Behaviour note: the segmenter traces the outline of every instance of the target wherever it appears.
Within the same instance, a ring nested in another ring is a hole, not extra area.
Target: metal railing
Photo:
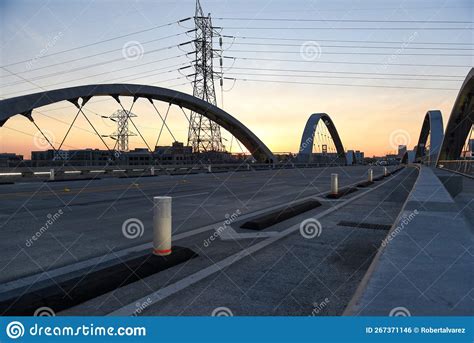
[[[204,173],[210,173],[233,171],[252,171],[278,169],[309,168],[317,168],[341,166],[339,163],[283,163],[271,164],[249,163],[231,164],[206,164],[184,165],[162,165],[158,166],[142,165],[125,165],[103,166],[60,166],[38,167],[0,168],[0,181],[7,179],[34,178],[51,178],[51,174],[54,174],[54,179],[94,177],[99,175],[115,177],[132,176],[141,176],[174,175]]]
[[[474,178],[474,160],[440,160],[437,165],[438,167],[439,168],[447,170],[461,174],[469,177]]]

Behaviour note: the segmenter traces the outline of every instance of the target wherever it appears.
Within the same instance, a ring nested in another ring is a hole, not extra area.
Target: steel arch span
[[[444,160],[455,160],[459,159],[465,142],[474,122],[474,104],[473,100],[474,86],[474,67],[470,71],[462,85],[455,102],[447,124],[443,142],[440,150],[439,161]]]
[[[438,110],[431,110],[426,113],[422,126],[416,149],[415,156],[415,161],[419,162],[420,161],[427,159],[436,163],[443,140],[444,134],[442,113]],[[429,154],[426,156],[425,152],[428,136],[430,136],[430,143]]]
[[[27,117],[33,121],[32,112],[35,108],[63,101],[69,101],[79,107],[78,99],[82,99],[82,106],[93,97],[98,96],[111,96],[119,102],[119,96],[130,96],[135,100],[139,98],[145,98],[151,101],[156,100],[170,103],[196,112],[210,119],[228,131],[243,144],[257,161],[271,163],[276,162],[274,155],[262,141],[244,125],[235,118],[223,110],[207,102],[190,95],[177,91],[165,88],[145,85],[129,84],[98,84],[73,87],[47,91],[0,100],[0,127],[11,117],[19,114]]]
[[[345,164],[347,164],[347,160],[345,151],[338,133],[336,128],[332,120],[328,114],[324,113],[314,113],[309,117],[307,121],[302,135],[298,157],[298,161],[307,163],[311,161],[314,137],[316,130],[320,120],[322,120],[326,126],[334,142],[337,151],[338,157],[343,159]]]

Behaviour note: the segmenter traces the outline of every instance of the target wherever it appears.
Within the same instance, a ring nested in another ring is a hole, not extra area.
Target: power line
[[[64,61],[32,69],[20,72],[15,73],[17,74],[23,74],[52,67],[63,65],[66,63],[75,62],[88,58],[100,56],[110,52],[112,51],[106,51],[108,52],[104,52],[91,55],[87,56],[80,57],[72,60]],[[169,45],[169,46],[159,48],[151,50],[147,52],[143,52],[143,55],[153,53],[170,49],[180,46],[180,45],[189,43],[190,42],[185,42],[185,43]],[[126,58],[123,56],[122,57],[115,59],[102,62],[100,63],[104,64],[111,63],[119,61],[122,61]],[[57,72],[62,74],[65,72]],[[86,68],[84,67],[79,67],[82,68]],[[111,50],[114,51],[116,50]]]
[[[452,24],[470,24],[473,22],[466,21],[432,20],[426,21],[428,20],[377,20],[355,19],[306,19],[284,18],[263,18],[249,17],[245,18],[241,17],[218,17],[213,19],[219,20],[252,21],[280,21],[303,22],[339,22],[362,23],[419,23],[428,24],[426,23],[441,24],[447,23]]]
[[[248,36],[230,35],[224,35],[221,37],[228,38],[248,39],[259,40],[267,40],[290,41],[307,41],[310,39],[296,38],[269,37]],[[358,43],[383,44],[400,44],[409,43],[406,41],[380,41],[358,40],[344,40],[324,39],[318,38],[314,41],[335,42]],[[428,45],[426,44],[435,45],[474,45],[474,43],[465,43],[443,42],[416,42],[412,41],[414,42],[409,42],[410,45]]]
[[[182,22],[192,18],[186,18],[181,20],[168,23],[162,25],[156,26],[146,29],[136,31],[126,34],[106,39],[80,46],[68,49],[53,53],[42,56],[40,58],[44,58],[61,54],[77,50],[96,45],[127,37],[141,33],[161,28]],[[31,58],[26,60],[20,61],[5,65],[2,67],[7,67],[31,61]],[[176,35],[171,35],[171,36],[155,39],[158,40],[169,38]],[[181,32],[179,35],[186,34]]]
[[[321,48],[325,47],[330,48],[352,48],[373,49],[396,49],[401,48],[396,46],[374,46],[352,45],[320,45]],[[244,42],[233,42],[232,45],[239,45],[272,46],[282,46],[301,47],[303,44],[294,44],[272,43],[258,43],[248,42],[250,43]],[[474,50],[474,48],[455,48],[449,47],[445,48],[439,47],[410,47],[406,46],[408,47],[403,47],[404,50],[450,50],[448,51],[457,50],[465,50],[467,51]],[[317,41],[306,41],[311,42],[318,43]],[[404,44],[410,44],[412,43],[406,42]]]
[[[371,62],[364,62],[342,61],[323,61],[319,60],[315,61],[307,60],[293,60],[287,59],[265,58],[249,57],[223,56],[223,58],[238,60],[247,60],[266,61],[287,62],[302,63],[306,63],[337,64],[343,64],[366,65],[376,65],[383,66],[385,63]],[[461,68],[472,67],[469,65],[456,65],[434,64],[410,64],[392,63],[390,62],[385,65],[396,66],[424,67],[452,67]]]
[[[159,61],[154,61],[141,64],[122,68],[115,69],[113,70],[100,73],[86,76],[56,83],[47,85],[44,87],[48,87],[71,82],[73,82],[89,78],[112,73],[125,70],[139,67],[145,65],[147,65],[159,62]],[[33,78],[28,79],[34,81],[41,79],[47,78],[58,75],[58,73],[54,73],[52,74],[48,74]],[[167,66],[161,68],[150,70],[154,71],[181,66],[188,64],[188,62],[184,62],[184,63]],[[1,85],[0,84],[0,88],[4,87],[11,86],[24,83],[21,81],[17,81],[9,84]],[[136,73],[131,75],[137,75]],[[106,80],[102,82],[107,82]],[[148,71],[143,73],[150,72]],[[59,73],[62,75],[63,73]]]
[[[290,72],[313,73],[346,74],[351,74],[374,75],[393,76],[426,77],[459,78],[462,80],[466,76],[460,75],[452,75],[432,74],[426,75],[428,74],[421,75],[417,74],[399,73],[386,73],[364,72],[359,72],[337,71],[332,71],[312,70],[290,69],[281,69],[261,68],[239,67],[232,67],[232,69],[246,70],[267,71],[281,71]]]
[[[226,79],[240,81],[260,82],[279,83],[299,84],[306,85],[315,85],[332,86],[355,87],[381,88],[407,89],[428,90],[433,90],[454,91],[459,91],[459,88],[445,88],[423,87],[396,86],[374,85],[352,84],[328,83],[304,82],[296,81],[264,80],[260,79],[240,78],[231,78],[223,77]]]
[[[326,78],[333,79],[331,78],[340,79],[355,79],[376,80],[409,81],[431,81],[454,82],[460,82],[464,79],[452,80],[440,80],[434,79],[412,78],[403,78],[381,77],[373,77],[351,76],[323,76],[307,75],[285,74],[263,73],[250,74],[250,75],[254,76],[274,76],[289,77],[312,78]],[[226,73],[226,75],[248,75],[249,73]]]
[[[67,73],[84,70],[85,69],[111,63],[116,61],[117,60],[113,61],[108,61],[97,63],[83,67],[79,67],[74,69],[71,69],[67,71],[59,72],[48,75],[48,77],[60,75]],[[153,61],[153,63],[169,60],[174,59],[181,57],[186,56],[186,54],[183,54],[179,55],[173,56],[166,58],[165,58],[158,60]],[[17,76],[27,82],[32,83],[30,80],[27,80],[17,74],[12,74],[16,76]],[[38,87],[35,83],[34,85]],[[10,94],[12,93],[7,93]]]
[[[377,30],[375,31],[390,30],[401,31],[406,30],[415,31],[421,29],[425,31],[430,30],[440,31],[461,30],[471,30],[471,27],[420,27],[243,27],[236,26],[228,27],[226,25],[226,29],[237,30]]]
[[[473,54],[448,54],[426,53],[396,53],[397,56],[439,56],[462,57],[471,57],[472,59]],[[389,53],[367,52],[324,52],[324,54],[331,55],[366,55],[387,56],[391,56],[395,53]],[[283,51],[261,50],[234,50],[230,49],[226,51],[233,52],[258,53],[263,53],[267,54],[267,53],[290,54],[303,54],[299,51]]]

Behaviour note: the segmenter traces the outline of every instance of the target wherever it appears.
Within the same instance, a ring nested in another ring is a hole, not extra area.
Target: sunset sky
[[[329,1],[237,0],[229,1],[201,0],[204,13],[211,13],[214,25],[222,28],[222,34],[238,38],[224,38],[223,55],[231,58],[224,59],[224,77],[239,79],[224,81],[223,100],[218,80],[216,86],[218,105],[245,124],[274,152],[297,152],[306,119],[314,112],[325,112],[332,116],[346,149],[361,150],[369,156],[394,152],[396,143],[405,141],[411,148],[416,144],[424,115],[428,110],[441,109],[446,124],[455,98],[465,76],[474,64],[473,4],[470,0],[440,1]],[[99,0],[47,1],[0,0],[1,81],[0,95],[2,99],[47,90],[94,83],[134,83],[169,87],[192,95],[192,84],[184,75],[193,73],[192,68],[177,70],[189,64],[192,56],[183,56],[192,50],[192,44],[177,46],[193,39],[193,33],[184,34],[193,27],[193,21],[175,22],[194,15],[195,0],[103,1]],[[15,152],[30,157],[30,151],[48,149],[38,141],[37,129],[25,118],[17,116],[0,128],[0,152]],[[60,103],[39,109],[34,115],[38,125],[59,145],[77,110],[69,103]],[[106,135],[115,131],[115,123],[98,115],[110,115],[121,107],[112,98],[94,98],[86,112],[100,133]],[[134,107],[137,125],[150,145],[154,146],[161,124],[149,102],[140,100]],[[84,118],[79,118],[62,149],[94,147],[104,149],[103,145]],[[187,123],[181,111],[173,106],[169,114],[169,125],[178,140],[187,142]],[[139,136],[130,138],[130,148],[145,147]],[[227,134],[225,146],[235,151],[240,150]],[[159,145],[171,144],[172,137],[165,131]],[[167,104],[160,103],[159,112],[166,112]],[[221,71],[217,58],[214,69]],[[138,48],[138,55],[133,55],[133,48]],[[123,107],[131,106],[128,98]],[[219,47],[216,37],[215,48]]]

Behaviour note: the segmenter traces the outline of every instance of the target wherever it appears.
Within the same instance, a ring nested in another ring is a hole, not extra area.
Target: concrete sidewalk
[[[385,247],[380,250],[345,313],[349,315],[406,315],[427,316],[474,315],[474,310],[474,255],[472,225],[466,217],[464,211],[466,207],[465,200],[457,203],[450,195],[432,169],[421,165],[420,174],[410,195],[403,209],[384,243]],[[462,193],[455,198],[466,199]]]

